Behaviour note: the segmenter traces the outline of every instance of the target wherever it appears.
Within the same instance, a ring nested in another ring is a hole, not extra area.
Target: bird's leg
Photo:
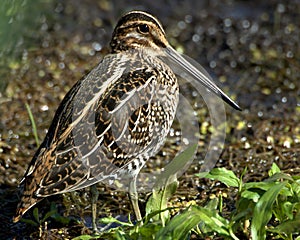
[[[97,202],[99,194],[99,192],[98,192],[96,184],[95,184],[90,187],[90,188],[92,204],[92,228],[94,233],[96,233],[98,232],[97,223],[96,225],[97,215]]]
[[[140,225],[142,225],[142,219],[138,203],[138,194],[136,188],[136,177],[138,176],[134,176],[132,180],[129,185],[129,197],[134,211],[136,216],[136,218]]]

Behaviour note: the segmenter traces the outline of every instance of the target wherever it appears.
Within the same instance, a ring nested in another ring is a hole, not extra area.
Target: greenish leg
[[[96,184],[95,184],[90,187],[90,188],[92,204],[92,228],[94,233],[96,233],[98,232],[97,223],[96,225],[97,215],[97,202],[99,194],[99,192],[98,192]]]
[[[136,177],[134,177],[130,183],[129,188],[129,195],[132,206],[136,216],[136,218],[140,225],[142,225],[142,219],[140,211],[138,204],[138,194],[136,188]]]

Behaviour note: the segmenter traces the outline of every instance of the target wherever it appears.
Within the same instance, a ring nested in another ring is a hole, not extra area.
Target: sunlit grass
[[[40,144],[38,136],[37,128],[36,125],[35,120],[29,105],[28,103],[25,103],[26,108],[28,113],[32,128],[33,133],[37,146],[41,145]]]

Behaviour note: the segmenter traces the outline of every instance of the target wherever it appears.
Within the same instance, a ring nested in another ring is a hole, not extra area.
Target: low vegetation
[[[237,191],[235,202],[235,208],[230,215],[223,214],[222,210],[223,208],[222,195],[207,202],[204,206],[194,205],[187,206],[184,208],[173,207],[169,200],[175,192],[178,185],[175,174],[161,177],[153,190],[152,196],[148,199],[146,207],[146,214],[143,219],[143,224],[131,222],[130,217],[124,222],[112,217],[102,218],[100,221],[105,224],[114,224],[118,226],[104,231],[96,235],[80,235],[73,240],[102,239],[131,240],[146,239],[170,239],[174,240],[191,239],[254,239],[286,239],[284,240],[300,239],[300,176],[293,176],[283,173],[274,162],[269,172],[269,177],[260,182],[244,182],[243,177],[248,173],[246,168],[239,179],[233,171],[222,168],[217,168],[213,169],[209,172],[203,172],[195,175],[194,177],[205,178],[220,182],[233,191]],[[67,224],[66,218],[60,216],[54,208],[41,219],[39,218],[37,209],[34,210],[35,221],[29,220],[22,220],[32,225],[38,226],[48,219],[50,216],[56,221]],[[193,155],[196,146],[192,146],[178,156],[173,160],[174,166],[179,169],[183,163]]]

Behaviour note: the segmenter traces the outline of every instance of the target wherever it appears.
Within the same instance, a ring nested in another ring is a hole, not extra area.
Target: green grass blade
[[[189,233],[201,220],[200,216],[197,214],[193,213],[193,211],[186,211],[176,216],[163,228],[156,234],[156,238],[154,239],[161,240],[171,239],[174,240],[181,240],[187,239],[187,237]]]
[[[32,226],[38,227],[39,225],[36,221],[29,219],[22,218],[21,221],[22,222],[23,222]]]
[[[225,184],[226,186],[231,187],[238,187],[240,183],[240,179],[235,175],[233,171],[225,169],[226,168],[213,168],[209,173],[207,172],[199,173],[195,175],[201,178],[208,178],[210,179],[219,181]]]
[[[107,224],[114,223],[121,224],[119,225],[131,227],[134,225],[132,223],[124,222],[117,219],[113,217],[104,217],[106,218],[102,218],[100,219],[101,223]]]
[[[40,223],[39,212],[37,207],[35,207],[33,211],[33,215],[35,220],[36,220],[36,222]]]
[[[165,165],[165,170],[158,176],[154,187],[158,189],[163,187],[177,179],[176,177],[177,177],[178,172],[182,171],[191,160],[196,153],[197,148],[197,144],[193,144],[193,145],[188,146],[184,151],[179,154],[166,166]]]
[[[39,144],[39,140],[36,126],[34,118],[32,112],[28,103],[25,103],[26,108],[31,122],[33,132],[37,146],[41,145]]]
[[[191,160],[195,154],[197,147],[198,146],[195,144],[188,147],[182,152],[179,154],[166,166],[164,171],[158,176],[154,186],[153,193],[147,203],[146,208],[146,217],[152,212],[160,211],[160,217],[163,227],[168,220],[169,220],[170,216],[169,211],[162,211],[167,208],[167,202],[172,196],[175,192],[178,186],[177,177],[178,172],[182,171]],[[154,216],[154,220],[158,220],[158,216]]]
[[[92,240],[97,239],[93,236],[89,235],[83,235],[76,237],[71,240],[89,240],[94,239]]]
[[[234,235],[230,234],[228,227],[228,222],[214,211],[202,207],[192,206],[182,213],[172,218],[170,222],[156,234],[156,238],[154,239],[161,240],[170,239],[174,240],[178,240],[187,239],[191,230],[197,226],[200,222],[210,231],[212,231],[224,236],[229,236],[234,238]]]
[[[251,233],[253,240],[258,240],[265,239],[266,237],[266,226],[272,216],[272,207],[278,195],[282,188],[284,188],[287,182],[283,182],[275,185],[265,192],[257,203],[254,209],[253,217],[251,227]]]

